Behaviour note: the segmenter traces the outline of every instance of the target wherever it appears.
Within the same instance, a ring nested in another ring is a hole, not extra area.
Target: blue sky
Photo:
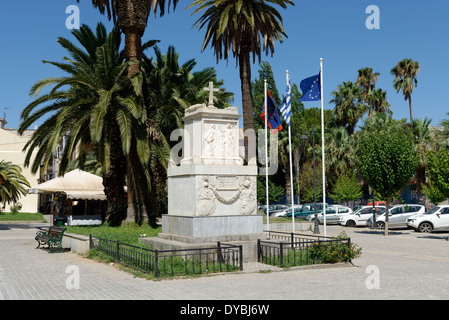
[[[385,90],[395,119],[409,118],[408,102],[404,101],[402,94],[395,91],[392,86],[393,78],[390,74],[391,69],[400,59],[409,58],[420,62],[421,70],[418,76],[418,85],[412,94],[414,118],[430,117],[433,125],[448,117],[449,67],[449,49],[447,15],[449,11],[449,2],[445,0],[340,0],[315,0],[311,1],[295,1],[296,6],[280,11],[284,18],[284,27],[288,37],[283,43],[276,42],[274,57],[262,56],[272,66],[278,89],[282,95],[285,88],[285,71],[289,70],[292,82],[299,84],[302,79],[319,73],[319,58],[324,60],[324,107],[332,110],[331,93],[345,81],[355,81],[358,68],[371,67],[381,75],[376,87]],[[103,21],[110,31],[113,24],[91,6],[91,0],[82,0],[79,4],[74,0],[27,0],[23,1],[3,1],[0,11],[0,116],[6,113],[7,127],[17,128],[20,123],[20,111],[33,100],[28,94],[31,87],[39,79],[60,75],[55,67],[43,64],[41,60],[60,61],[66,53],[56,42],[57,37],[65,37],[74,40],[65,23],[69,15],[65,12],[68,5],[79,6],[81,22],[94,28],[98,21]],[[239,71],[234,59],[217,63],[211,48],[201,52],[204,30],[199,31],[191,26],[200,15],[191,16],[193,9],[185,10],[190,1],[181,0],[176,11],[161,18],[151,15],[143,40],[160,39],[159,46],[164,53],[169,45],[173,45],[180,54],[181,63],[193,58],[197,61],[197,70],[211,66],[216,68],[219,78],[224,79],[226,90],[235,93],[234,103],[241,111],[241,99]],[[380,10],[380,30],[368,30],[364,22],[370,15],[364,12],[369,5],[376,5]],[[259,67],[257,63],[252,66],[252,78],[257,77]],[[306,102],[305,107],[320,107],[320,102]]]

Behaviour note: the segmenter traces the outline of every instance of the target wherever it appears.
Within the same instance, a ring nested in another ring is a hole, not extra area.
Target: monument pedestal
[[[263,216],[257,213],[257,177],[258,171],[256,159],[251,159],[248,165],[243,166],[243,160],[239,155],[239,130],[238,123],[240,116],[236,107],[218,109],[213,106],[210,98],[209,105],[195,105],[186,110],[184,119],[183,156],[179,166],[171,160],[167,173],[168,179],[168,214],[162,216],[162,231],[157,238],[142,239],[142,242],[149,243],[157,250],[183,249],[213,246],[219,241],[242,245],[244,249],[244,260],[249,261],[257,259],[256,246],[257,239],[263,239]]]

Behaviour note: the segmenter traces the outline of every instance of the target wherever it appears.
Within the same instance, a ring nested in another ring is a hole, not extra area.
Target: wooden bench
[[[61,251],[63,251],[62,243],[63,235],[66,230],[66,228],[62,227],[51,226],[48,231],[37,231],[35,239],[38,243],[38,245],[35,249],[40,248],[41,245],[45,245],[46,243],[48,249],[50,249],[50,253],[53,252],[57,249]]]

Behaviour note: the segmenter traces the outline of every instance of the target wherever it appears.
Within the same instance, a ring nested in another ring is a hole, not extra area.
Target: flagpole
[[[292,218],[292,232],[295,233],[295,220],[294,205],[294,201],[293,180],[292,159],[291,137],[291,120],[292,114],[291,112],[290,119],[290,124],[288,125],[289,145],[289,152],[290,172],[291,193],[291,198]],[[289,86],[289,74],[287,69],[286,71],[286,78],[287,86]]]
[[[324,105],[323,84],[323,58],[320,58],[320,76],[321,98],[321,118],[322,140],[322,174],[323,180],[322,178],[323,188],[323,207],[324,229],[324,235],[326,238],[326,209],[325,204],[326,200],[325,185],[326,182],[325,177],[325,159],[324,138]]]
[[[267,219],[267,230],[270,231],[269,216],[269,204],[268,173],[268,147],[267,138],[268,140],[267,133],[268,133],[267,126],[267,121],[268,117],[267,112],[267,91],[268,87],[266,78],[265,80],[264,78],[264,105],[265,111],[264,109],[265,127],[265,157],[266,177],[266,201],[267,205],[266,209]]]

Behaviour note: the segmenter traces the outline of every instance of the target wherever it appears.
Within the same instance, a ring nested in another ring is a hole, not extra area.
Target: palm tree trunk
[[[140,68],[139,63],[138,63],[141,59],[141,42],[142,32],[140,28],[134,27],[127,27],[122,29],[125,34],[125,59],[129,62],[133,61],[137,62],[129,66],[128,72],[128,76],[130,77],[135,75],[139,72]]]
[[[123,187],[125,182],[126,164],[126,158],[123,154],[118,124],[115,124],[112,129],[111,135],[110,158],[110,164],[107,172],[103,176],[103,182],[104,190],[107,200],[108,206],[106,219],[111,225],[116,226],[120,225],[122,221],[126,218],[127,210],[127,206],[126,195]]]
[[[139,161],[135,144],[135,138],[133,133],[131,140],[131,145],[130,152],[127,157],[127,215],[126,220],[134,222],[141,223],[145,217],[144,200],[142,193],[143,189],[148,188],[146,181],[142,183],[142,174],[143,170]],[[141,49],[141,38],[143,34],[143,31],[141,27],[131,26],[121,26],[122,29],[125,34],[125,57],[126,61],[130,62],[134,61],[135,63],[131,64],[128,69],[128,76],[131,77],[137,74],[140,70],[139,62],[142,56]]]
[[[243,126],[245,132],[250,129],[254,130],[254,123],[253,104],[252,99],[251,78],[250,51],[240,52],[239,59],[239,64],[241,84],[242,98],[243,122]],[[248,143],[248,139],[246,136],[244,140],[245,152],[245,159],[249,162],[248,156],[249,148]]]
[[[411,95],[409,95],[409,99],[407,100],[409,100],[409,104],[410,118],[410,123],[412,123],[413,119],[412,106],[412,102]]]

